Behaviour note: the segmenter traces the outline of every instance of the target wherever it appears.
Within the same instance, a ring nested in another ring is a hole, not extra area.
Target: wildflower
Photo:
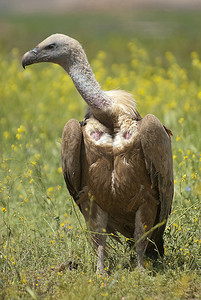
[[[177,121],[181,124],[182,124],[184,120],[184,118],[181,118]]]
[[[3,133],[6,140],[7,138],[8,140],[9,136],[10,136],[8,131],[6,131]]]
[[[15,152],[17,149],[17,147],[13,144],[12,143],[11,147]]]
[[[12,264],[15,265],[16,264],[13,257],[11,257]]]
[[[191,150],[188,150],[187,153],[188,156],[192,155],[191,154]]]
[[[50,196],[51,192],[55,189],[53,187],[49,187],[47,190],[47,195]]]
[[[57,170],[57,171],[60,175],[62,172],[62,168],[60,166]]]
[[[17,133],[16,136],[17,140],[20,140],[21,138],[21,137],[20,133]]]
[[[191,176],[192,179],[196,179],[197,175],[197,173],[192,173]]]
[[[2,207],[3,214],[4,213],[7,211],[5,207]]]
[[[31,180],[29,182],[31,185],[34,181],[34,180],[32,177]]]
[[[190,193],[191,192],[191,188],[189,186],[185,188],[186,191]]]
[[[17,130],[18,133],[23,133],[25,130],[24,126],[20,125],[20,126]]]
[[[182,178],[182,182],[185,182],[186,180],[187,175],[185,173]]]

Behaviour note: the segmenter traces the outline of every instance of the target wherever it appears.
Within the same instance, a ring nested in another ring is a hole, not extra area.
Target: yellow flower
[[[182,124],[184,120],[184,118],[181,118],[177,121],[181,124]]]
[[[20,133],[17,133],[16,136],[17,140],[20,140],[21,138],[21,137]]]
[[[188,156],[192,155],[191,154],[191,150],[188,150],[187,153]]]
[[[8,131],[6,131],[2,134],[4,134],[5,139],[8,139],[10,135]]]
[[[187,175],[185,173],[182,178],[182,181],[185,182],[186,180]]]
[[[51,192],[55,189],[53,187],[49,187],[47,190],[47,195],[50,196]]]
[[[62,167],[59,167],[57,170],[57,171],[60,175],[62,172]]]
[[[4,213],[7,211],[5,207],[2,207],[3,214]]]
[[[198,94],[198,98],[201,99],[201,90]]]
[[[21,126],[17,129],[18,133],[22,133],[26,130],[25,129],[23,125],[19,125]]]
[[[197,175],[196,173],[192,173],[191,176],[192,179],[196,179]]]
[[[17,147],[13,144],[12,143],[11,147],[15,152],[17,149]]]

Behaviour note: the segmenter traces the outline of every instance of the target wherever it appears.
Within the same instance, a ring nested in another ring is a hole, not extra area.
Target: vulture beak
[[[25,68],[28,64],[29,65],[33,64],[37,62],[38,51],[38,47],[35,48],[25,53],[22,59],[22,65],[25,70]]]

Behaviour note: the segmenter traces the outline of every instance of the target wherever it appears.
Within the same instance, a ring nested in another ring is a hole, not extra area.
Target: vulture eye
[[[50,44],[44,48],[46,49],[44,50],[51,50],[55,48],[56,44],[54,43]]]

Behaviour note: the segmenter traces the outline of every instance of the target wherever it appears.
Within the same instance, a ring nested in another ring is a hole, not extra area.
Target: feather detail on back
[[[141,119],[136,107],[136,102],[134,98],[133,99],[133,95],[125,91],[121,90],[110,90],[112,91],[107,91],[105,92],[109,97],[112,101],[111,109],[112,113],[118,115],[122,115],[126,114],[128,116],[133,119]]]

